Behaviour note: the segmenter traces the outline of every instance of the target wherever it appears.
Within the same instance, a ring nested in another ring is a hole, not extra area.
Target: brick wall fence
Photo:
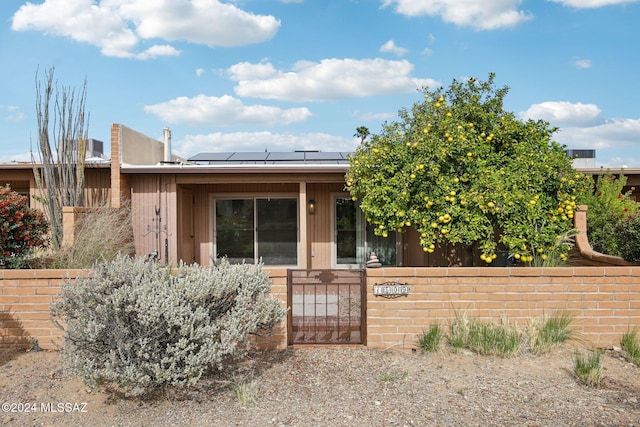
[[[60,331],[51,320],[49,312],[51,303],[60,291],[62,283],[68,278],[76,278],[87,274],[87,270],[60,270],[50,269],[28,270],[16,270],[0,269],[0,348],[29,348],[32,340],[37,340],[39,347],[46,349],[55,349],[57,344],[61,344]]]
[[[457,313],[465,313],[470,318],[495,322],[506,316],[511,322],[524,326],[534,317],[558,310],[567,310],[576,316],[575,324],[586,345],[601,347],[619,344],[620,336],[630,328],[640,328],[640,266],[611,266],[607,267],[511,268],[488,267],[476,268],[385,268],[367,270],[367,346],[375,348],[415,348],[417,337],[435,321],[446,326]],[[62,342],[60,332],[50,320],[49,308],[65,279],[79,277],[86,274],[86,270],[0,270],[0,347],[29,347],[32,339],[37,340],[40,348],[53,349]],[[409,285],[409,294],[393,299],[373,295],[373,285],[394,282]],[[287,280],[286,269],[266,269],[273,280],[272,294],[286,306]],[[286,328],[284,324],[269,337],[255,338],[259,346],[286,347]]]
[[[585,345],[600,347],[619,345],[622,334],[631,328],[640,328],[640,266],[609,266],[605,267],[573,267],[539,268],[526,267],[502,268],[485,267],[477,268],[393,268],[368,269],[367,274],[367,342],[369,347],[381,348],[402,347],[416,347],[416,338],[434,322],[447,326],[456,315],[465,313],[469,319],[496,322],[505,316],[513,323],[524,326],[534,317],[560,310],[569,312],[575,316],[574,324]],[[408,284],[410,294],[392,299],[373,295],[373,285],[387,282]]]
[[[57,349],[62,343],[61,331],[52,321],[50,315],[50,306],[59,292],[65,280],[86,276],[88,270],[14,270],[0,269],[0,348],[29,348],[36,339],[39,347],[45,349]],[[272,280],[272,295],[282,301],[282,306],[286,307],[287,269],[265,269],[269,274]],[[267,337],[253,337],[256,344],[262,347],[286,347],[286,327],[283,325],[274,331],[272,335]]]

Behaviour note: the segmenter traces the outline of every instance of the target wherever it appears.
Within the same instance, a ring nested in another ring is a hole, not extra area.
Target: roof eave
[[[175,165],[136,165],[122,164],[121,169],[122,173],[141,174],[186,174],[190,173],[199,174],[226,174],[249,173],[263,174],[266,173],[344,173],[348,170],[349,164],[300,164],[290,165],[274,164],[208,165],[179,164]]]

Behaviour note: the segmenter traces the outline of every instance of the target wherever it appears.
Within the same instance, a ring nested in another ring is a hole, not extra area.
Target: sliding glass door
[[[261,259],[265,265],[298,265],[298,203],[296,198],[235,198],[231,199],[214,199],[214,250],[217,257],[226,257],[231,263],[253,263]]]

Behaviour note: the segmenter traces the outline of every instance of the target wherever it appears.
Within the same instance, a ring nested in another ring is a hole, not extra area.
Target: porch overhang
[[[289,165],[283,164],[257,164],[235,165],[198,165],[183,163],[178,164],[142,165],[133,165],[125,164],[121,165],[121,172],[131,174],[248,174],[279,174],[286,173],[291,174],[346,173],[348,166],[347,164],[293,164]]]

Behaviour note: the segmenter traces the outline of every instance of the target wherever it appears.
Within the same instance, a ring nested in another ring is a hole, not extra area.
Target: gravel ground
[[[2,424],[8,426],[347,426],[640,426],[640,368],[627,362],[619,353],[609,351],[604,358],[604,380],[599,388],[583,386],[573,376],[572,347],[564,347],[542,356],[524,354],[511,358],[483,356],[445,349],[435,354],[393,350],[383,351],[357,347],[316,347],[255,354],[231,371],[200,381],[195,389],[187,391],[169,390],[160,395],[143,400],[114,397],[103,393],[89,393],[81,381],[63,370],[59,354],[55,352],[0,352],[0,401],[15,405],[3,405]],[[241,404],[234,389],[238,384],[250,384],[246,389],[260,392],[256,402]]]

